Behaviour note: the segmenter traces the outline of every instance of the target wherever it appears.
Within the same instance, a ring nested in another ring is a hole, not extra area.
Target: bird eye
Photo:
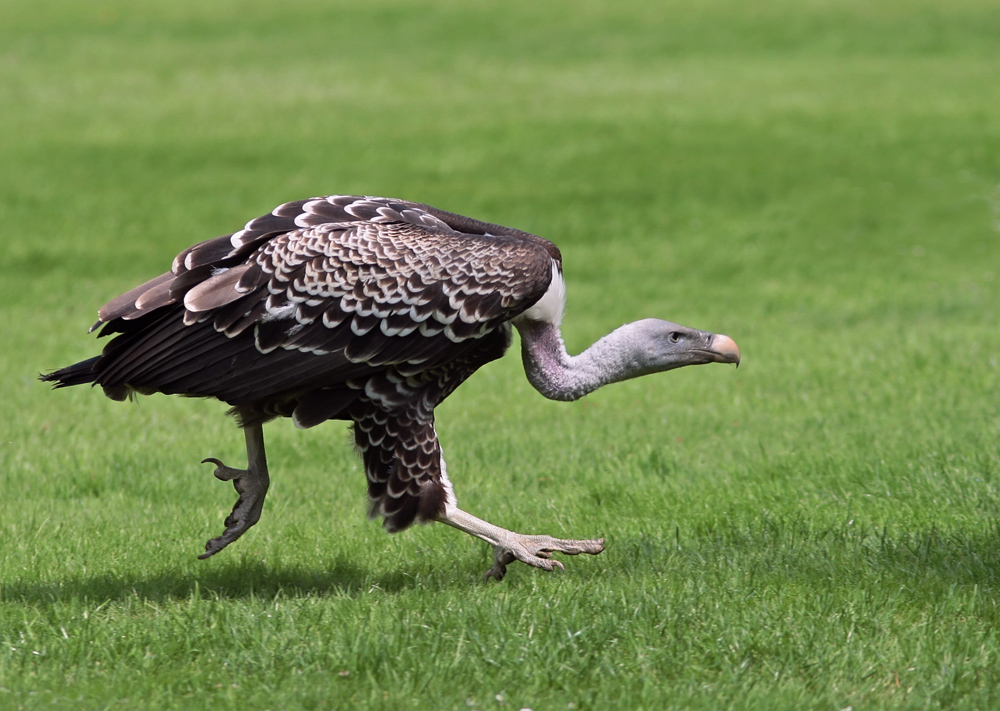
[[[678,332],[671,332],[668,336],[669,341],[672,343],[678,343],[681,339],[681,334]]]

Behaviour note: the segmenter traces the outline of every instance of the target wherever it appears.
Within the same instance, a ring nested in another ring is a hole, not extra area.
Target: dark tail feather
[[[99,375],[93,367],[101,356],[96,356],[86,360],[46,374],[39,374],[39,379],[44,382],[52,382],[54,388],[58,388],[90,383],[94,383]]]

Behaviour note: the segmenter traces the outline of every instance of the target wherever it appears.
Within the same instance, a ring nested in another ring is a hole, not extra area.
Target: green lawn
[[[0,13],[0,709],[576,709],[991,709],[1000,706],[1000,7],[992,0],[563,1],[490,3],[422,0],[244,2],[8,0]],[[438,427],[463,507],[504,526],[571,537],[607,536],[604,555],[569,559],[557,575],[513,565],[502,584],[483,584],[488,547],[442,525],[389,536],[364,517],[364,479],[342,423],[302,432],[282,421],[265,428],[273,484],[261,523],[221,556],[198,562],[205,539],[218,534],[234,495],[199,459],[243,457],[242,437],[219,403],[155,397],[124,406],[84,387],[51,393],[35,374],[96,354],[100,343],[85,333],[103,302],[165,269],[180,248],[230,231],[285,200],[330,193],[393,195],[532,231],[560,244],[570,294],[564,334],[572,353],[624,322],[652,315],[731,335],[744,350],[742,366],[693,368],[610,387],[572,405],[545,401],[526,383],[517,353],[483,369],[438,410]]]

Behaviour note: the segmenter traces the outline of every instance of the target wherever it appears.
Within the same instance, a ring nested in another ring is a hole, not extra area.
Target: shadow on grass
[[[371,592],[396,593],[415,587],[436,587],[440,585],[405,570],[377,576],[353,563],[342,559],[330,563],[307,566],[272,565],[264,562],[233,562],[199,571],[186,568],[149,576],[106,573],[74,576],[54,581],[0,583],[0,601],[46,605],[71,600],[99,603],[129,599],[156,602],[165,602],[196,597],[204,599],[256,599],[269,600],[283,597],[326,596],[353,597]]]
[[[801,518],[784,519],[761,518],[753,521],[729,522],[707,526],[687,537],[676,531],[673,540],[627,539],[619,541],[622,567],[640,570],[654,564],[674,568],[677,574],[692,575],[738,570],[747,585],[762,577],[776,581],[793,580],[824,585],[842,583],[855,586],[880,585],[892,580],[902,585],[920,586],[973,585],[1000,590],[1000,523],[989,521],[976,530],[939,528],[933,525],[913,530],[889,530],[885,527],[846,524],[817,529]]]
[[[611,541],[607,554],[575,574],[578,585],[588,589],[597,584],[628,585],[628,581],[646,574],[712,580],[737,573],[741,578],[740,587],[752,588],[765,579],[779,584],[783,580],[827,586],[845,584],[860,588],[883,585],[892,580],[904,586],[938,588],[953,585],[973,585],[1000,590],[1000,523],[988,523],[978,530],[943,530],[933,526],[911,531],[849,525],[815,528],[802,518],[780,520],[767,518],[702,527],[691,536],[620,536]],[[346,555],[310,564],[274,564],[257,560],[234,560],[210,567],[186,566],[151,575],[104,572],[78,575],[57,580],[0,582],[0,602],[17,602],[42,606],[75,601],[97,604],[128,600],[160,602],[197,598],[206,600],[323,597],[354,598],[371,593],[396,594],[412,590],[428,592],[482,586],[477,567],[467,562],[456,562],[461,572],[440,560],[440,566],[417,564],[377,575]],[[517,575],[500,585],[514,587],[530,581]],[[525,570],[525,576],[543,573]]]

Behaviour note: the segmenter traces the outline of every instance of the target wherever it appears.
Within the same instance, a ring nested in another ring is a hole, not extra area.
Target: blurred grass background
[[[985,0],[779,1],[470,3],[438,0],[92,3],[12,0],[0,8],[0,388],[0,708],[437,708],[444,709],[993,708],[997,707],[1000,465],[1000,248],[1000,7]],[[176,251],[232,230],[283,201],[332,192],[397,196],[536,232],[561,246],[570,294],[564,333],[572,353],[624,322],[652,315],[734,336],[745,354],[740,369],[695,368],[614,386],[573,405],[547,402],[527,385],[516,353],[485,368],[439,409],[439,428],[459,498],[467,509],[505,526],[568,536],[607,535],[610,547],[600,558],[570,559],[562,576],[514,568],[501,585],[480,585],[489,553],[480,543],[433,525],[390,538],[363,517],[364,479],[339,423],[301,433],[282,421],[266,428],[274,483],[261,524],[224,555],[204,563],[194,559],[233,503],[201,457],[242,458],[242,439],[218,403],[155,397],[127,407],[82,388],[51,394],[34,375],[94,354],[100,345],[84,332],[105,300],[166,269]]]

